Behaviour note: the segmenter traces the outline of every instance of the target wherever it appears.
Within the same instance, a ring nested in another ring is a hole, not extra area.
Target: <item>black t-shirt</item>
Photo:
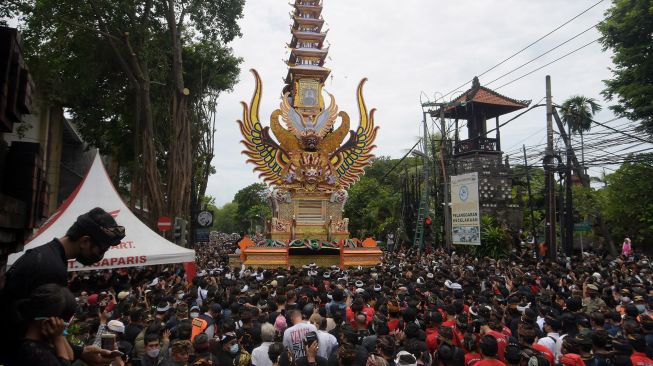
[[[0,332],[0,344],[11,350],[18,351],[18,345],[25,329],[17,321],[17,317],[13,316],[13,305],[17,300],[29,298],[34,289],[42,285],[53,283],[63,286],[67,286],[67,260],[63,246],[57,238],[48,243],[27,251],[14,264],[6,274],[5,288],[0,293],[0,323],[8,329],[14,329],[14,332]],[[10,361],[6,358],[17,355],[7,352],[0,352],[0,363],[5,362],[9,365]]]
[[[32,291],[39,286],[46,284],[55,283],[63,286],[67,286],[68,275],[67,268],[68,263],[63,246],[58,239],[54,238],[51,242],[28,251],[16,261],[6,275],[5,296],[14,301],[18,299],[28,298]]]
[[[67,366],[71,364],[70,361],[58,357],[55,348],[49,342],[29,340],[25,339],[21,344],[17,352],[18,359],[20,359],[20,364],[26,366]]]
[[[144,326],[142,325],[130,323],[130,324],[126,325],[125,328],[125,332],[124,339],[132,345],[136,344],[135,343],[135,340],[142,330],[143,330]]]

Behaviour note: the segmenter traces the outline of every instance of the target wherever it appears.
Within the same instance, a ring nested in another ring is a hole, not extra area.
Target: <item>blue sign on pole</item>
[[[198,242],[209,242],[210,240],[210,229],[208,228],[199,228],[197,229],[196,230],[195,237],[195,241]]]

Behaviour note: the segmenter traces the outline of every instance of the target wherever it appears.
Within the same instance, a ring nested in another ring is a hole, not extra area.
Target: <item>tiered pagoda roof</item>
[[[445,107],[444,112],[446,118],[471,119],[474,113],[478,113],[482,108],[485,118],[492,118],[506,114],[530,106],[531,100],[518,100],[510,98],[486,87],[480,85],[478,77],[474,77],[471,88],[454,99]],[[440,115],[439,109],[434,115]]]
[[[321,15],[322,9],[322,4],[321,0],[296,0],[293,5],[294,9],[292,16],[294,20],[291,32],[292,34],[292,40],[288,45],[291,49],[291,54],[287,62],[289,69],[285,82],[290,85],[300,76],[316,78],[320,83],[324,83],[330,73],[330,69],[323,67],[328,53],[328,47],[323,49],[324,43],[327,33],[322,31],[324,20]]]

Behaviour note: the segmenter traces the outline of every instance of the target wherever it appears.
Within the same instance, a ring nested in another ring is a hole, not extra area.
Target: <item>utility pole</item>
[[[566,167],[565,171],[566,175],[566,201],[565,210],[566,214],[565,229],[565,256],[571,256],[573,249],[573,227],[574,223],[573,216],[572,173],[572,163],[571,158],[572,150],[571,143],[568,143],[566,151]],[[571,136],[571,128],[568,124],[568,135]]]
[[[535,222],[533,202],[532,198],[532,194],[530,174],[530,167],[529,169],[526,153],[526,148],[525,144],[523,145],[524,163],[526,171],[527,186],[528,196],[528,200],[530,211],[530,217],[531,219],[530,232],[536,240],[535,229]]]
[[[426,112],[423,112],[423,133],[424,135],[423,140],[424,166],[423,170],[424,180],[424,185],[423,189],[424,191],[420,199],[426,201],[419,204],[424,210],[424,215],[421,219],[423,221],[427,217],[429,217],[429,203],[430,199],[429,190],[429,161],[431,160],[428,156],[428,128],[427,123]],[[424,232],[423,234],[424,227],[422,229],[422,237],[420,241],[420,245],[419,250],[420,256],[424,251]],[[418,224],[424,226],[424,222]],[[420,218],[418,216],[418,221]]]
[[[447,171],[445,161],[445,152],[448,159],[448,149],[446,136],[445,119],[444,111],[445,105],[440,106],[440,114],[441,144],[441,151],[440,155],[442,164],[443,190],[444,191],[443,200],[444,204],[443,208],[445,227],[445,241],[448,252],[450,253],[452,248],[451,235],[451,218],[449,202],[449,184],[447,180]]]
[[[556,208],[559,214],[558,221],[560,227],[559,244],[564,249],[567,244],[566,239],[565,232],[566,216],[564,211],[565,209],[565,197],[563,194],[562,189],[564,188],[565,180],[565,176],[563,171],[559,169],[559,184],[561,188],[561,191],[558,196],[558,202]],[[557,154],[560,155],[560,152]]]
[[[553,114],[551,90],[551,78],[548,74],[546,77],[546,93],[547,145],[544,160],[544,165],[546,181],[546,193],[547,191],[546,208],[545,244],[547,247],[547,254],[550,259],[554,259],[556,254],[556,240],[555,229],[556,225],[555,208],[555,179],[553,166],[554,164],[553,137]]]

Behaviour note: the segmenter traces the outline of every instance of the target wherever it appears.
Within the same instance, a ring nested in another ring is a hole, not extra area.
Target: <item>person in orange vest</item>
[[[201,334],[205,334],[205,331],[208,327],[208,322],[200,317],[195,317],[197,318],[192,319],[191,324],[191,342],[193,342],[198,335]]]

